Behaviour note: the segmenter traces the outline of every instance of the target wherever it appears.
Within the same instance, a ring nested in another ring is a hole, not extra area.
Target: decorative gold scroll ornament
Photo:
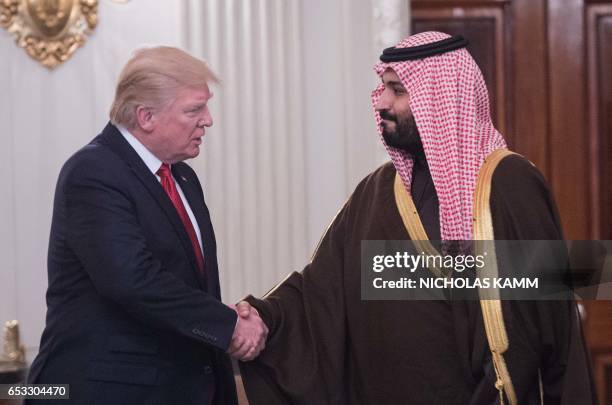
[[[96,26],[98,21],[97,10],[98,0],[0,0],[0,25],[14,35],[17,44],[21,47],[33,58],[43,64],[47,68],[51,69],[70,58],[77,48],[85,43],[86,36],[90,34]]]
[[[3,350],[0,354],[0,366],[8,364],[20,364],[25,362],[25,348],[20,344],[19,329],[19,323],[15,320],[5,322],[3,334]]]

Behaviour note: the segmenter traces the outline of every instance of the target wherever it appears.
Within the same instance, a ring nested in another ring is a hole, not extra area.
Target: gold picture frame
[[[28,55],[49,69],[53,69],[70,58],[78,48],[84,44],[88,35],[92,33],[98,22],[98,16],[97,12],[98,0],[0,0],[0,26],[15,36],[16,43],[26,51]]]

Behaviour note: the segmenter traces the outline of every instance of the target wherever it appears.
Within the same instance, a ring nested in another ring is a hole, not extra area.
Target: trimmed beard
[[[406,118],[399,115],[394,116],[385,111],[380,111],[380,115],[382,119],[395,122],[395,130],[392,131],[388,129],[384,122],[382,124],[382,135],[384,140],[387,145],[407,152],[414,156],[423,153],[423,148],[419,133],[414,116],[412,114]]]

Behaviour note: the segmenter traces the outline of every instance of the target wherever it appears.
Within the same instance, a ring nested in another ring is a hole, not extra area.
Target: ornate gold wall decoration
[[[98,0],[0,0],[0,25],[14,35],[17,44],[24,49],[32,57],[50,69],[69,59],[76,49],[84,44],[87,35],[91,33],[96,26],[98,21],[97,10]]]

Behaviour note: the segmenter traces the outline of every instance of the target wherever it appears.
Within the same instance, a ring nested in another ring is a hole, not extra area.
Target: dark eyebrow
[[[398,81],[389,81],[385,83],[383,80],[383,84],[386,86],[401,86],[402,88],[404,87],[402,83]]]

